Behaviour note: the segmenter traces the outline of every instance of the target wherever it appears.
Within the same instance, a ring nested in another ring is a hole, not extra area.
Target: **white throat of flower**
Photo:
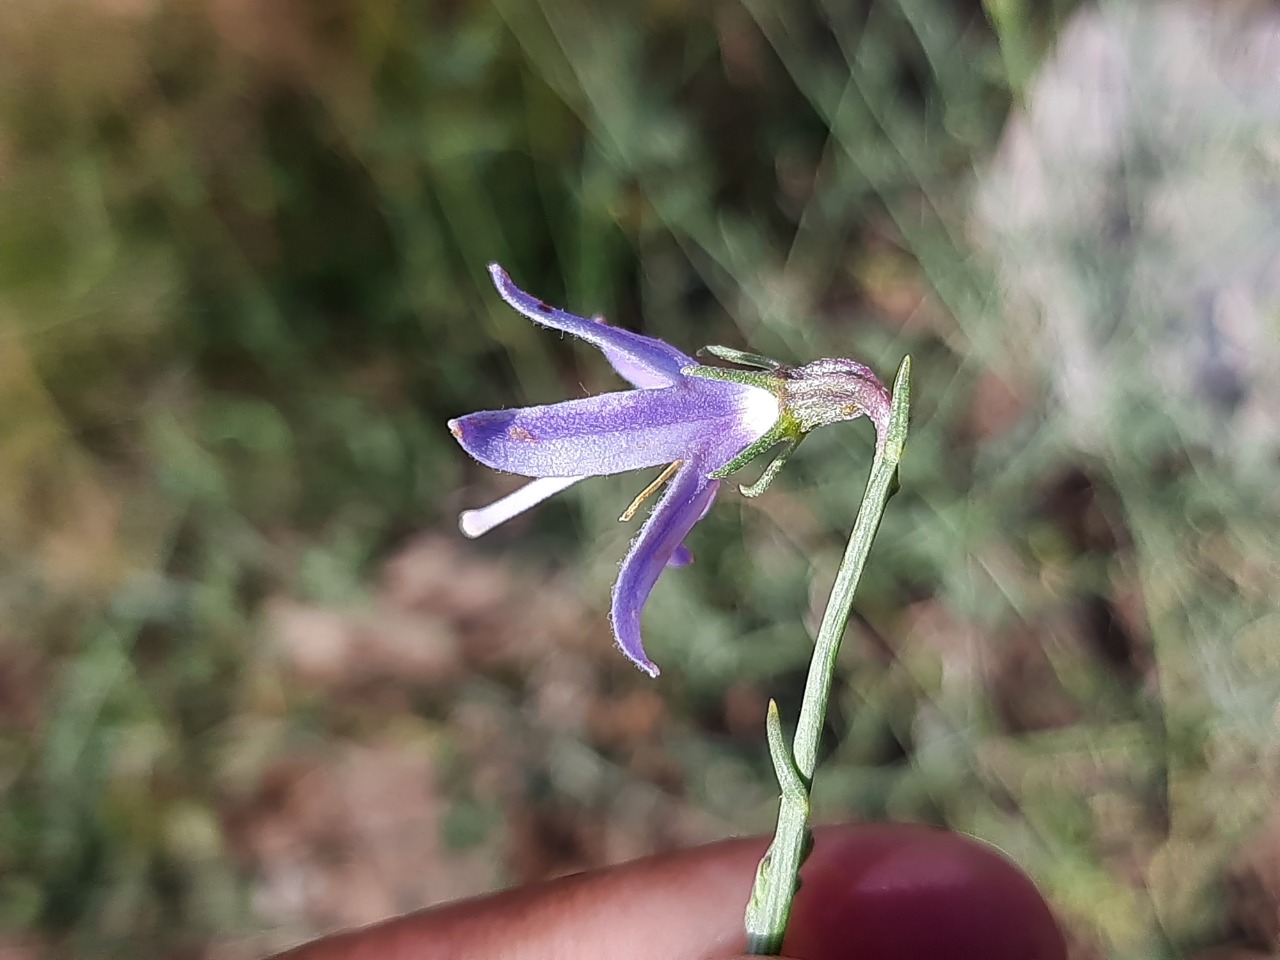
[[[745,394],[742,406],[742,422],[753,432],[763,437],[774,426],[781,415],[781,405],[777,396],[769,390],[762,387],[744,385]]]

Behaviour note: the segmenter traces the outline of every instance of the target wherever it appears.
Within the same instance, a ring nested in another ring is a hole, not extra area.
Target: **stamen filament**
[[[663,472],[638,495],[624,511],[619,518],[619,522],[629,521],[648,498],[654,494],[677,470],[682,461],[675,461],[666,467]]]
[[[482,508],[463,511],[459,517],[459,530],[469,538],[476,538],[585,478],[583,477],[548,477],[533,480],[509,494]]]

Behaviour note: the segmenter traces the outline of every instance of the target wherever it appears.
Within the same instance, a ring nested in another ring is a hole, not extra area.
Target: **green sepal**
[[[784,448],[769,464],[755,483],[748,485],[740,485],[739,490],[744,497],[753,498],[762,494],[773,481],[803,438],[797,439],[788,438]]]
[[[782,381],[777,377],[769,374],[752,371],[700,365],[692,365],[681,370],[682,374],[706,379],[737,383],[756,387],[767,390],[781,399],[783,387]]]
[[[786,442],[792,449],[799,442],[800,436],[796,422],[784,412],[772,428],[763,436],[745,449],[721,468],[708,475],[713,479],[725,479],[755,458],[777,444]]]
[[[778,361],[759,355],[720,345],[709,345],[696,350],[697,356],[711,356],[729,362],[765,370],[776,371],[783,369],[786,365]]]

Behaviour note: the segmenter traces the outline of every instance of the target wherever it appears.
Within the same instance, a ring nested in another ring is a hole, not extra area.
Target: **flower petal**
[[[449,422],[450,430],[469,454],[489,467],[531,477],[575,477],[611,474],[698,457],[715,469],[751,444],[772,426],[778,415],[777,401],[768,391],[754,386],[688,377],[677,386],[616,392],[549,405],[473,413]]]
[[[597,345],[617,374],[633,385],[642,389],[653,389],[671,385],[675,382],[671,378],[668,371],[655,372],[652,366],[642,364],[629,355],[611,346]],[[662,341],[636,334],[631,334],[664,348],[680,353]],[[592,318],[592,322],[612,330],[618,328],[609,328],[604,317],[598,315]],[[683,364],[681,369],[697,361],[680,354]],[[624,333],[629,331],[618,331]]]
[[[611,615],[616,640],[623,653],[642,670],[655,678],[660,671],[648,657],[642,644],[641,625],[642,609],[662,571],[682,547],[682,543],[692,528],[708,509],[718,490],[720,482],[705,476],[705,466],[696,460],[685,462],[670,481],[665,492],[632,544],[614,588]]]
[[[585,477],[550,477],[537,479],[525,484],[511,493],[483,507],[464,511],[459,515],[459,530],[469,538],[476,538],[583,479]]]
[[[551,306],[519,289],[500,265],[491,262],[489,269],[493,282],[505,302],[532,321],[582,338],[600,349],[618,373],[634,385],[646,389],[673,385],[681,380],[681,369],[697,364],[695,360],[663,341],[607,325],[601,317],[590,320]]]
[[[680,567],[687,566],[693,563],[695,559],[694,555],[687,545],[682,543],[667,562],[667,567]],[[709,498],[706,503],[701,513],[694,522],[695,524],[705,517],[712,505],[714,498]]]
[[[666,565],[674,568],[687,566],[693,563],[694,557],[691,550],[686,546],[682,544],[676,548]]]

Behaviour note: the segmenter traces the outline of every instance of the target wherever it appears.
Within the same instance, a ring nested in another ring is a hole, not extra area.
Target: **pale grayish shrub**
[[[1112,449],[1143,421],[1139,411],[1151,410],[1185,442],[1207,446],[1236,465],[1268,463],[1280,443],[1280,343],[1276,323],[1280,298],[1280,14],[1182,2],[1087,7],[1075,15],[1026,93],[1025,105],[1008,124],[998,154],[978,179],[974,207],[976,232],[994,259],[1011,317],[1030,328],[1034,361],[1049,377],[1075,443],[1095,452]]]

